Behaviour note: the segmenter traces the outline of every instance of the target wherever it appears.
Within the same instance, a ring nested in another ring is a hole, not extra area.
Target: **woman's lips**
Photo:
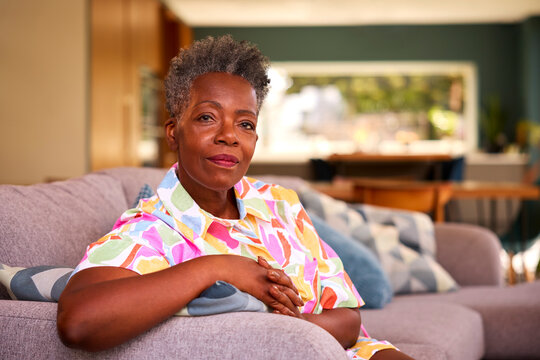
[[[207,159],[217,165],[224,167],[230,168],[236,165],[239,161],[235,156],[226,154],[220,154],[207,158]]]

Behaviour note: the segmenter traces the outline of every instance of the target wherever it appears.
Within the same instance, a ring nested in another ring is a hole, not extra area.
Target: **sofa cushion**
[[[377,259],[369,249],[361,243],[354,240],[331,227],[316,215],[309,214],[316,230],[319,235],[338,255],[342,261],[346,271],[365,303],[364,308],[381,308],[392,300],[392,288],[390,282]]]
[[[402,301],[403,296],[398,296],[382,310],[367,310],[361,311],[363,323],[372,337],[385,339],[397,346],[402,343],[427,345],[431,352],[437,353],[437,349],[449,360],[473,360],[482,359],[484,352],[484,341],[482,319],[478,313],[461,305],[441,302],[422,301],[422,297],[427,295],[416,295],[417,301]],[[406,352],[406,347],[401,350]],[[438,355],[434,358],[442,358]]]
[[[28,267],[42,265],[45,261],[49,264],[73,267],[80,261],[87,245],[109,232],[117,219],[128,206],[123,191],[122,185],[118,180],[103,174],[90,174],[79,178],[47,184],[40,184],[29,186],[0,185],[0,203],[10,205],[0,207],[0,260],[13,266]]]
[[[532,283],[525,283],[510,287],[479,286],[469,287],[463,287],[456,292],[447,294],[407,295],[398,297],[400,302],[416,303],[420,301],[425,302],[429,301],[438,303],[444,302],[462,305],[474,310],[482,316],[484,327],[486,350],[485,357],[489,359],[531,358],[538,358],[540,354],[540,343],[537,338],[540,333],[540,280]]]
[[[423,292],[444,292],[457,289],[457,285],[450,275],[435,261],[435,242],[432,222],[424,214],[413,212],[395,210],[357,204],[354,208],[343,202],[309,189],[304,188],[299,191],[300,200],[309,212],[315,214],[325,220],[329,225],[365,245],[377,256],[390,280],[395,294]]]
[[[399,350],[413,358],[415,360],[446,360],[448,359],[443,349],[442,349],[437,346],[428,344],[408,343],[403,343],[399,342],[397,343],[393,343]]]

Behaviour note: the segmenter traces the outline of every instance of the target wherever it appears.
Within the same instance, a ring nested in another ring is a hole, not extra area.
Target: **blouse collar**
[[[176,174],[177,164],[174,164],[169,170],[160,185],[158,186],[157,193],[167,212],[173,217],[175,227],[181,232],[189,236],[193,232],[204,238],[208,229],[213,222],[218,222],[228,227],[233,226],[240,220],[244,219],[248,214],[267,222],[271,222],[272,218],[270,208],[258,189],[266,185],[262,182],[244,177],[234,186],[237,206],[240,216],[239,220],[229,219],[222,219],[215,216],[200,208],[181,184]]]

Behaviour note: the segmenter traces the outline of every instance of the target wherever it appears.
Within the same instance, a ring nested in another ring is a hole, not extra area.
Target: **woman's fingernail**
[[[278,277],[278,273],[275,271],[271,270],[270,272],[269,270],[269,276],[276,278]]]

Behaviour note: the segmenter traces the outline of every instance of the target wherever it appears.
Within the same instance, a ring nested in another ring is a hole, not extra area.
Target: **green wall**
[[[521,46],[522,54],[521,58],[522,78],[522,92],[523,96],[522,100],[523,112],[524,117],[537,123],[540,123],[540,17],[529,19],[522,24],[521,39]]]
[[[195,40],[211,35],[215,36],[230,33],[237,39],[244,39],[258,44],[262,51],[273,61],[447,61],[472,61],[478,66],[479,103],[482,107],[490,96],[499,96],[502,107],[507,116],[506,133],[513,140],[516,123],[530,112],[528,108],[530,100],[522,95],[522,91],[528,91],[535,86],[540,86],[536,81],[526,86],[523,84],[522,57],[529,56],[530,51],[522,51],[524,44],[539,36],[540,31],[532,26],[526,27],[531,34],[523,35],[527,22],[518,24],[431,25],[315,27],[261,27],[253,28],[231,27],[226,28],[208,27],[194,28]]]

